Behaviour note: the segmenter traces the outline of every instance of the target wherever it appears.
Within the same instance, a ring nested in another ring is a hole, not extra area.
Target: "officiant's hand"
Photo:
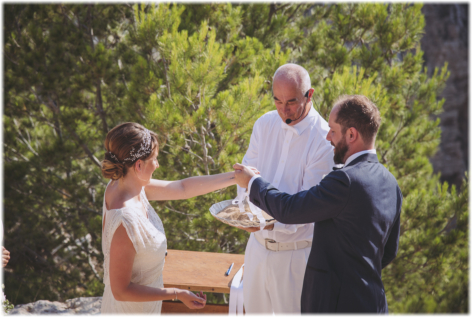
[[[245,166],[254,172],[256,174],[260,174],[260,173],[257,169],[257,168],[250,166]]]
[[[235,178],[236,182],[240,187],[244,188],[248,188],[249,181],[250,181],[252,177],[256,175],[256,174],[251,168],[238,163],[237,163],[232,166],[235,170]]]

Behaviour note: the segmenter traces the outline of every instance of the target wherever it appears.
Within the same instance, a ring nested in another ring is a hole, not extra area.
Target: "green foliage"
[[[118,55],[117,47],[132,11],[127,6],[91,5],[5,5],[4,82],[4,181],[5,247],[11,251],[12,257],[5,273],[6,295],[15,304],[41,299],[62,300],[86,293],[97,294],[103,291],[103,283],[97,283],[103,259],[101,248],[101,206],[105,183],[99,169],[99,160],[103,155],[103,141],[108,129],[123,120],[140,120],[136,112],[127,110],[134,108],[130,96],[125,95],[127,66],[122,71],[117,62],[120,58],[125,59],[129,49],[122,49]]]
[[[8,299],[4,298],[1,299],[2,303],[3,312],[6,314],[8,314],[14,307],[15,306],[11,303],[10,303]],[[2,293],[1,293],[3,296],[4,284],[2,284],[2,285]]]
[[[464,180],[461,193],[440,182],[427,159],[435,153],[440,139],[439,121],[430,119],[441,111],[444,100],[436,99],[448,77],[447,64],[428,78],[419,44],[424,26],[421,5],[368,3],[350,4],[221,4],[75,5],[5,5],[4,47],[5,75],[4,116],[5,242],[13,257],[5,274],[7,296],[17,304],[40,299],[65,299],[80,295],[99,296],[103,290],[100,277],[103,258],[100,250],[102,197],[105,185],[97,164],[103,156],[103,141],[107,131],[120,122],[136,121],[157,132],[160,137],[159,169],[154,173],[156,178],[171,180],[230,171],[233,164],[242,161],[255,120],[274,107],[271,97],[272,76],[277,67],[287,62],[297,62],[309,71],[314,90],[314,107],[327,119],[334,101],[340,94],[365,94],[377,104],[382,114],[382,123],[376,142],[379,159],[397,178],[404,197],[400,246],[397,259],[382,271],[390,312],[468,312],[468,180]],[[207,211],[212,203],[236,196],[234,187],[184,201],[162,201],[154,204],[165,226],[169,248],[203,251],[243,253],[249,235],[214,220]]]
[[[432,191],[421,188],[413,189],[404,201],[400,245],[400,249],[394,264],[389,266],[383,271],[384,281],[389,296],[390,306],[400,312],[466,312],[468,308],[468,197],[467,177],[464,181],[462,193],[457,193],[454,185],[449,191],[448,184],[439,185],[436,177],[437,188]]]

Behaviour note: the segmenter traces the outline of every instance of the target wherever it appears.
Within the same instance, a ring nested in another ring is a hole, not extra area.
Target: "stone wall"
[[[54,303],[46,300],[40,300],[32,303],[17,305],[9,314],[36,314],[84,314],[93,315],[100,314],[100,312],[102,297],[82,297],[78,298],[70,299],[64,303],[55,301]]]
[[[464,173],[468,168],[468,91],[469,87],[468,76],[469,65],[468,60],[468,42],[469,36],[468,31],[469,3],[461,4],[424,4],[422,11],[425,17],[425,33],[422,39],[421,44],[424,55],[424,65],[428,70],[431,75],[435,67],[441,68],[447,62],[450,75],[445,88],[440,98],[445,98],[444,111],[440,116],[442,133],[440,146],[437,153],[431,160],[435,172],[441,172],[441,181],[446,181],[452,184],[461,185]]]

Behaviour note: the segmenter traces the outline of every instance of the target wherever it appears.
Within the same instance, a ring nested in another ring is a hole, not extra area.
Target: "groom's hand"
[[[244,188],[248,188],[248,184],[251,179],[255,174],[253,170],[248,167],[238,163],[237,163],[232,166],[235,170],[235,178],[236,182],[240,187]]]

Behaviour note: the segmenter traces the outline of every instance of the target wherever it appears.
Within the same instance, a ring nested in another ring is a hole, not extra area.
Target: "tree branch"
[[[188,239],[198,241],[204,242],[207,240],[200,238],[198,238],[198,236],[195,238],[191,236],[191,235],[184,231],[182,231],[187,237]]]
[[[208,150],[206,146],[205,134],[205,130],[203,126],[201,126],[201,136],[200,134],[201,139],[201,143],[203,154],[203,161],[205,169],[205,173],[208,175],[211,175],[209,174],[208,161]]]
[[[23,135],[22,135],[17,122],[15,118],[14,120],[14,124],[16,129],[17,134],[20,136],[19,142],[20,141],[25,144],[28,148],[35,156],[39,156],[37,152],[33,149],[29,142],[25,139]]]
[[[403,117],[401,117],[400,128],[398,129],[390,142],[390,146],[383,154],[381,159],[382,163],[386,163],[385,158],[387,154],[392,147],[393,143],[394,143],[401,132],[405,127],[407,125],[402,125],[403,121]]]
[[[75,131],[73,131],[70,127],[66,126],[66,128],[68,131],[70,133],[83,149],[84,151],[87,155],[92,161],[95,164],[99,167],[101,167],[101,163],[100,162],[93,154],[87,146],[80,138]]]
[[[183,147],[178,147],[182,150],[196,157],[203,162],[203,158],[196,154],[190,149],[187,149]],[[167,143],[166,142],[165,146],[177,148],[176,146],[172,146]]]
[[[29,159],[22,154],[16,150],[14,150],[16,149],[7,145],[9,144],[4,143],[4,145],[7,149],[12,151],[15,155],[19,156],[24,159],[24,160],[29,162]]]
[[[301,6],[303,4],[299,4],[292,13],[287,19],[287,22],[291,20],[294,16],[295,14]]]
[[[77,134],[69,125],[65,125],[66,130],[73,136],[77,143],[82,147],[84,151],[87,155],[92,161],[95,164],[99,167],[101,167],[101,163],[100,162],[93,154],[87,146],[80,138]],[[60,114],[60,108],[54,100],[52,100],[49,96],[49,102],[45,104],[55,113]]]
[[[106,117],[105,113],[103,109],[102,95],[101,90],[100,80],[97,80],[96,89],[96,107],[99,115],[102,121],[102,128],[105,134],[108,132],[108,127],[106,121]]]
[[[163,68],[165,77],[166,85],[168,94],[168,98],[171,99],[172,99],[171,94],[171,92],[169,80],[167,70],[167,62],[163,55],[162,58],[163,64]]]

